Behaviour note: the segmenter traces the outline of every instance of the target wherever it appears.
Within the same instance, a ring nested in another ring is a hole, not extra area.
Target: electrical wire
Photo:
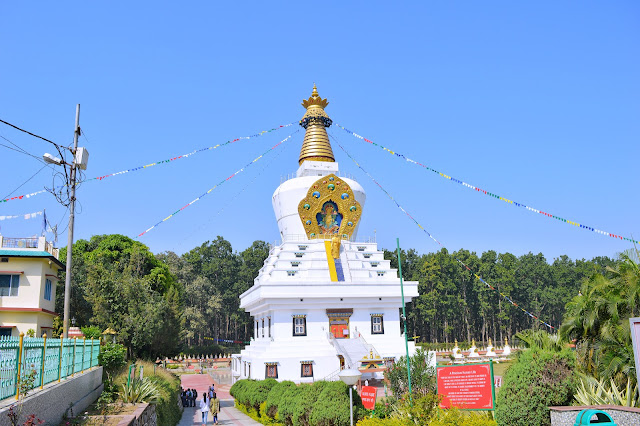
[[[44,162],[42,158],[32,154],[27,151],[4,136],[0,134],[0,138],[1,138],[13,145],[15,148],[2,144],[0,144],[0,146],[6,147],[7,148],[18,152],[28,156],[32,157],[42,164],[46,165],[51,168],[52,168],[52,166]]]
[[[41,168],[23,183],[15,189],[12,192],[2,198],[4,199],[8,198],[10,196],[27,183],[43,170],[43,169],[47,167],[46,163],[42,168]]]
[[[40,139],[50,143],[57,147],[61,146],[50,140],[30,132],[17,126],[5,121],[1,119],[0,118],[0,122],[5,124],[16,129],[20,131],[28,134],[32,136]]]

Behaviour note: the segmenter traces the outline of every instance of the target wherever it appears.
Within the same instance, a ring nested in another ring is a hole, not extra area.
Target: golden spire
[[[299,123],[306,131],[299,158],[299,166],[306,160],[334,162],[335,160],[326,130],[332,123],[332,121],[323,109],[328,105],[327,99],[322,99],[319,95],[315,83],[314,84],[312,94],[308,99],[303,100],[302,104],[307,110],[305,114]]]

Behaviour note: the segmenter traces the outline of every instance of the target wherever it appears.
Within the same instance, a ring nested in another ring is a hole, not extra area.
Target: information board
[[[375,409],[376,395],[377,389],[372,386],[363,386],[361,390],[361,398],[363,405],[366,409],[372,410]]]
[[[477,364],[471,364],[444,366],[437,366],[437,393],[443,397],[440,404],[440,408],[448,408],[455,407],[466,410],[494,410],[494,385],[492,364],[488,363],[479,363]]]

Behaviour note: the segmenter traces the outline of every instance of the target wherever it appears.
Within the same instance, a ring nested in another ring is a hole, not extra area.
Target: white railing
[[[24,238],[8,238],[0,235],[0,247],[21,250],[31,250],[35,249],[48,252],[57,259],[59,256],[59,249],[55,248],[52,242],[46,241],[45,236]]]
[[[369,353],[374,355],[374,359],[376,357],[382,359],[380,354],[377,351],[373,345],[368,343],[360,333],[358,331],[359,337],[359,338],[367,349]]]
[[[339,373],[343,370],[339,369],[335,371],[326,376],[321,380],[325,381],[335,381],[339,380]]]

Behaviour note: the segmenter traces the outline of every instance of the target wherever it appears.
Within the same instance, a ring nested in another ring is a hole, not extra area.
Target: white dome
[[[304,176],[307,163],[316,163],[311,161],[305,161],[298,171],[298,177],[286,181],[279,186],[275,191],[272,197],[272,203],[278,226],[281,237],[284,240],[298,239],[303,240],[307,239],[305,231],[298,213],[298,206],[300,202],[307,194],[308,189],[322,176],[337,172],[337,163],[324,163],[324,165],[330,164],[335,166],[335,170],[327,170],[320,174],[314,169],[314,175],[308,175]],[[349,185],[353,192],[355,198],[360,204],[364,212],[366,196],[365,190],[359,183],[351,179],[341,177],[342,180]],[[358,229],[357,226],[351,238],[356,238]]]

